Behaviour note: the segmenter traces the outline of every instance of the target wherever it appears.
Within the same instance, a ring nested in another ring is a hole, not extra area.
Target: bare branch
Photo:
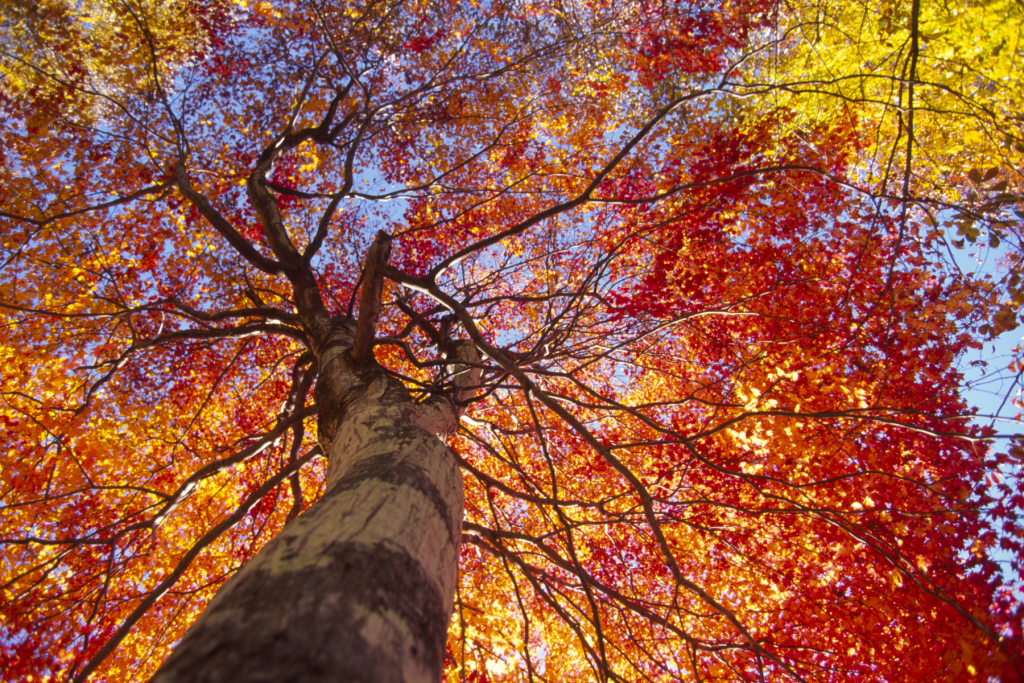
[[[352,360],[357,363],[369,363],[374,361],[373,344],[377,322],[380,316],[381,300],[383,289],[384,269],[390,256],[392,240],[385,232],[379,231],[369,249],[365,261],[363,283],[359,313],[352,349]]]

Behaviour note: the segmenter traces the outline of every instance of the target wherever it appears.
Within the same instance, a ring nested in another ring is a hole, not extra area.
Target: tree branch
[[[213,207],[205,196],[193,189],[183,159],[179,158],[175,164],[173,173],[179,190],[210,224],[217,232],[221,234],[236,251],[251,264],[266,273],[277,276],[286,274],[283,265],[260,254],[251,242],[244,237]]]
[[[351,353],[353,361],[357,363],[368,363],[374,361],[373,346],[376,326],[379,318],[383,288],[384,272],[391,251],[392,239],[386,232],[379,231],[369,249],[365,260],[363,284],[360,301],[360,310]]]

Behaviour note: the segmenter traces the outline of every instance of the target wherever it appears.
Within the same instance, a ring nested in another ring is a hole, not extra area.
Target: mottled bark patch
[[[230,594],[211,619],[198,622],[154,678],[154,682],[239,683],[305,683],[336,682],[397,683],[417,680],[438,681],[441,675],[448,618],[446,602],[415,560],[380,543],[372,547],[338,541],[328,546],[317,565],[273,575],[261,570],[238,577],[230,586]]]
[[[453,526],[451,504],[441,493],[428,473],[416,465],[407,461],[399,461],[392,455],[388,454],[361,461],[333,485],[324,498],[328,498],[358,487],[365,482],[374,480],[400,487],[409,487],[421,493],[433,504],[439,517],[444,521],[454,545],[459,545],[461,537],[461,525],[457,528]]]

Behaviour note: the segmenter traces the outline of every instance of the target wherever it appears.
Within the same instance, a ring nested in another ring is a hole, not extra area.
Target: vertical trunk
[[[321,442],[329,456],[328,486],[323,498],[291,523],[223,587],[153,679],[157,683],[296,681],[437,682],[441,676],[447,628],[452,611],[461,531],[463,493],[460,471],[444,441],[457,425],[459,408],[449,398],[414,404],[401,384],[384,376],[377,366],[356,368],[345,349],[335,347],[323,354],[316,394],[320,412]]]

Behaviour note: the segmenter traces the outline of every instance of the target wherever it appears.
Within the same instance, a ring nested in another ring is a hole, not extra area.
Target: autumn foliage
[[[0,132],[0,418],[6,438],[0,453],[0,669],[5,680],[146,680],[229,576],[323,493],[326,464],[317,446],[316,361],[300,288],[312,283],[332,316],[356,316],[363,260],[378,229],[394,237],[375,349],[377,361],[421,399],[450,390],[445,351],[449,339],[472,339],[484,357],[483,381],[452,444],[464,472],[466,501],[456,613],[449,630],[446,680],[980,681],[1024,679],[1019,563],[1024,555],[1019,475],[1024,449],[977,424],[960,390],[965,353],[1014,325],[1021,296],[1020,250],[1023,147],[1020,5],[777,4],[753,0],[608,3],[174,0],[2,1]],[[1003,259],[986,274],[964,269],[966,250],[1003,245]],[[264,189],[277,209],[259,208]]]

